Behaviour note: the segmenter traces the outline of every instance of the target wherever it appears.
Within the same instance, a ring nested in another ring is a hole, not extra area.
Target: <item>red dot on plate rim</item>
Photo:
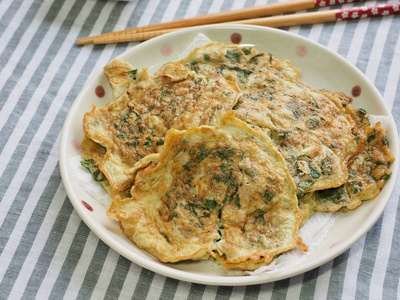
[[[330,245],[329,247],[330,249],[334,247],[340,243],[340,241],[336,242]]]
[[[105,93],[105,91],[103,87],[104,86],[99,85],[97,86],[96,86],[95,90],[95,94],[100,98],[104,97]]]
[[[299,57],[303,57],[307,55],[308,50],[306,46],[304,45],[298,45],[296,48],[296,53]]]
[[[71,143],[73,148],[78,151],[81,149],[80,143],[75,139],[72,139]]]
[[[234,32],[236,33],[232,33],[230,38],[232,43],[237,44],[239,44],[242,40],[242,35],[240,33]]]
[[[164,44],[161,48],[161,53],[165,56],[169,56],[171,55],[173,51],[172,46],[168,44]]]
[[[83,200],[81,200],[81,202],[85,208],[89,210],[89,211],[93,211],[93,207],[85,201]]]
[[[153,261],[154,263],[163,264],[161,261],[154,259]]]
[[[353,87],[351,91],[351,93],[353,97],[357,97],[361,95],[361,90],[362,90],[360,86],[358,85],[357,85]]]

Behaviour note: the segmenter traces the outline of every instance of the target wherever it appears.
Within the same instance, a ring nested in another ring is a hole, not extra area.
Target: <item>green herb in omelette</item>
[[[134,69],[134,70],[127,71],[128,75],[134,80],[136,80],[137,70],[138,69]]]

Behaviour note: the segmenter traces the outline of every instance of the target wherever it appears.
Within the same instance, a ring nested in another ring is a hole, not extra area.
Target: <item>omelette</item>
[[[135,85],[140,82],[149,80],[151,77],[146,68],[139,70],[135,69],[132,65],[127,62],[120,60],[116,59],[108,63],[104,68],[104,73],[108,79],[113,92],[112,100],[114,101],[121,97],[125,93],[129,90]]]
[[[271,138],[278,146],[297,185],[299,197],[306,193],[336,187],[344,183],[347,178],[347,163],[358,148],[352,132],[355,123],[350,117],[346,115],[339,100],[330,94],[315,90],[292,79],[279,77],[276,73],[267,71],[263,73],[255,73],[251,74],[244,85],[245,89],[234,108],[239,118],[257,127]]]
[[[171,130],[166,134],[164,146],[159,155],[148,167],[138,172],[131,193],[131,198],[113,200],[107,215],[120,222],[122,230],[138,247],[147,250],[164,262],[215,258],[217,262],[222,263],[225,269],[236,268],[249,270],[270,263],[275,256],[297,246],[298,210],[295,184],[286,167],[286,163],[273,143],[266,137],[235,118],[234,113],[225,114],[220,126],[215,127],[207,126],[193,127],[185,131]]]
[[[271,53],[260,52],[252,47],[241,47],[237,45],[221,45],[218,43],[211,43],[206,46],[197,48],[191,52],[188,56],[179,62],[187,66],[198,74],[217,77],[222,77],[241,85],[245,83],[249,75],[255,72],[262,72],[271,71],[282,77],[286,77],[298,80],[300,76],[300,70],[296,68],[287,60],[275,58]]]
[[[115,100],[105,107],[93,106],[93,110],[84,115],[84,130],[87,138],[105,148],[105,155],[92,155],[98,167],[107,179],[112,190],[117,191],[123,191],[131,187],[136,171],[148,163],[143,163],[139,165],[135,164],[147,155],[156,152],[163,145],[166,132],[171,128],[184,129],[194,126],[218,124],[222,115],[233,107],[237,99],[238,89],[235,83],[229,82],[222,78],[215,79],[208,77],[196,75],[193,71],[180,64],[168,63],[152,77],[146,75],[130,80],[114,70],[118,64],[126,71],[126,66],[123,62],[113,61],[106,69],[120,79],[112,81]],[[123,94],[119,90],[121,85],[128,87]]]
[[[104,67],[104,73],[108,79],[113,92],[111,102],[118,100],[122,96],[138,82],[149,80],[150,76],[146,68],[139,71],[127,62],[119,60],[113,60]],[[86,135],[81,144],[83,162],[82,160],[82,165],[92,173],[94,179],[99,182],[108,193],[113,196],[117,195],[119,191],[114,191],[111,187],[107,178],[99,168],[100,164],[104,161],[104,157],[107,151],[107,149],[87,136]]]
[[[379,193],[386,182],[391,176],[390,166],[395,161],[389,149],[389,142],[385,131],[379,122],[373,127],[367,127],[366,135],[366,139],[362,146],[362,150],[349,165],[348,170],[349,175],[345,184],[338,188],[319,191],[316,195],[316,205],[315,210],[322,211],[336,211],[343,208],[352,210],[361,205],[362,201],[374,199]]]
[[[138,70],[127,62],[114,60],[105,66],[104,71],[114,92],[107,107],[93,106],[92,110],[86,113],[83,120],[85,137],[82,143],[82,163],[113,199],[106,215],[119,222],[123,232],[136,246],[147,251],[165,263],[189,260],[214,260],[226,269],[252,270],[268,264],[277,256],[297,246],[303,250],[307,248],[296,235],[298,231],[316,211],[342,211],[356,209],[363,201],[375,198],[391,175],[390,167],[394,160],[384,128],[378,123],[372,127],[365,109],[352,107],[352,99],[339,91],[316,90],[300,81],[300,71],[287,60],[276,58],[273,54],[261,52],[254,48],[212,43],[193,51],[185,58],[177,62],[167,62],[152,76],[146,69]]]

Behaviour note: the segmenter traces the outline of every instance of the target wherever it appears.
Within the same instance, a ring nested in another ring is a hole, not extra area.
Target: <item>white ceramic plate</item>
[[[361,72],[341,57],[315,42],[284,31],[254,26],[216,25],[178,31],[145,42],[126,51],[119,58],[127,61],[137,68],[148,67],[150,72],[154,72],[167,61],[176,61],[184,50],[193,40],[198,33],[203,33],[212,40],[227,44],[240,41],[240,45],[252,45],[260,51],[272,53],[275,57],[288,59],[302,71],[302,81],[318,89],[330,89],[344,92],[349,95],[356,95],[361,92],[354,100],[354,107],[362,107],[372,114],[388,117],[387,133],[390,141],[390,149],[397,159],[392,166],[393,175],[375,200],[363,203],[361,207],[351,213],[341,214],[325,239],[302,263],[290,269],[272,271],[255,276],[234,275],[224,272],[221,268],[205,262],[188,262],[173,264],[163,264],[147,253],[135,247],[122,233],[117,223],[106,218],[106,207],[87,193],[76,181],[68,166],[68,160],[80,153],[79,145],[83,138],[82,121],[84,113],[90,110],[93,103],[104,107],[112,94],[107,79],[101,71],[85,86],[74,102],[65,121],[60,142],[60,163],[62,178],[70,200],[82,219],[96,235],[113,249],[133,262],[143,267],[163,275],[178,279],[197,283],[215,285],[244,285],[264,283],[283,279],[302,273],[319,266],[339,255],[346,250],[373,226],[383,212],[393,190],[399,164],[399,141],[394,121],[380,94]],[[95,91],[99,86],[104,88],[105,95],[99,98]],[[84,205],[88,203],[91,209]]]

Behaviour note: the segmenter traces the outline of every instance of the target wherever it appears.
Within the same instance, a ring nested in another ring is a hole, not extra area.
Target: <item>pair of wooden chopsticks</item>
[[[258,25],[272,27],[282,27],[331,22],[346,20],[352,20],[380,16],[400,14],[400,2],[391,3],[368,6],[355,7],[347,9],[342,9],[287,15],[277,15],[284,13],[352,2],[363,2],[369,0],[293,0],[287,2],[268,4],[263,6],[259,6],[201,16],[135,28],[88,37],[77,39],[77,45],[92,44],[104,44],[125,42],[144,41],[160,35],[184,28],[201,25],[221,23]]]

